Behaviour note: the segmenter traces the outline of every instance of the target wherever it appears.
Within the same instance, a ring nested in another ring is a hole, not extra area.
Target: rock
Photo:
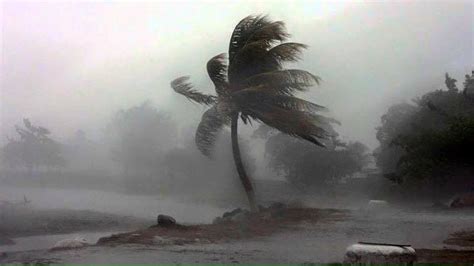
[[[451,201],[449,204],[449,207],[454,208],[474,207],[474,193],[466,193],[468,194],[459,195],[455,196]]]
[[[248,220],[251,214],[248,210],[244,210],[240,208],[238,208],[229,212],[225,212],[222,217],[217,217],[213,220],[213,224],[216,224],[228,222],[242,222]]]
[[[157,218],[157,224],[160,226],[169,226],[174,225],[176,224],[176,220],[172,217],[167,215],[159,214]]]
[[[229,212],[225,212],[222,217],[224,218],[231,217],[243,211],[242,210],[241,208],[237,208]]]
[[[359,243],[350,246],[347,248],[344,260],[344,263],[357,264],[399,264],[412,265],[416,260],[416,252],[411,246],[407,245],[399,246],[400,245],[380,244],[367,244]]]
[[[69,249],[82,248],[90,245],[84,238],[80,237],[76,237],[75,239],[67,239],[59,241],[49,250],[60,250]]]
[[[120,240],[121,236],[120,234],[113,234],[109,236],[105,236],[98,239],[97,244],[103,244]]]

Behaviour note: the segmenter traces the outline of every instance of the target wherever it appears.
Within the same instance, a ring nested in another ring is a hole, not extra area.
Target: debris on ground
[[[77,237],[73,239],[66,239],[58,241],[50,250],[51,251],[64,250],[81,248],[92,245],[86,241],[87,240],[81,237]]]
[[[474,193],[465,193],[467,194],[458,195],[454,197],[453,198],[450,202],[449,205],[451,208],[459,208],[474,207]]]
[[[448,264],[458,264],[460,263],[468,265],[472,265],[472,262],[474,262],[474,250],[465,250],[443,249],[416,249],[418,259],[417,263],[425,263]]]
[[[351,245],[347,248],[344,260],[344,263],[357,264],[401,264],[410,265],[414,263],[417,259],[415,250],[411,246],[407,245],[402,245],[379,243],[359,243]]]
[[[301,223],[316,223],[336,221],[341,220],[346,218],[348,212],[334,209],[296,208],[287,207],[280,204],[274,204],[267,207],[261,207],[259,212],[251,212],[247,210],[237,209],[225,213],[220,217],[216,218],[212,224],[186,225],[182,225],[177,223],[164,226],[155,225],[148,228],[132,232],[113,235],[99,239],[97,245],[139,244],[154,245],[169,245],[195,243],[210,243],[255,237],[268,236],[278,231],[292,229],[297,229]]]
[[[450,235],[450,238],[446,239],[443,243],[451,245],[454,245],[464,247],[474,247],[474,231],[460,231],[454,233]]]

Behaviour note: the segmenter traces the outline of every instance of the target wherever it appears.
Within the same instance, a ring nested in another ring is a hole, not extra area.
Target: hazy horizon
[[[473,1],[357,2],[304,1],[296,3],[289,1],[269,1],[258,3],[247,1],[216,2],[202,1],[173,3],[169,2],[22,2],[4,1],[2,5],[1,25],[2,29],[1,122],[1,143],[13,132],[13,127],[25,117],[50,129],[56,138],[64,141],[80,128],[94,138],[99,138],[106,122],[115,111],[151,100],[158,109],[170,113],[181,128],[195,127],[204,109],[195,105],[189,105],[186,99],[172,92],[169,82],[178,76],[189,75],[198,89],[214,93],[204,66],[210,57],[227,51],[230,34],[239,20],[250,14],[268,14],[273,20],[283,20],[292,36],[290,40],[310,45],[298,66],[320,76],[323,81],[321,85],[300,96],[328,107],[334,117],[341,121],[342,125],[338,130],[345,140],[359,140],[374,149],[378,144],[374,134],[381,117],[391,104],[408,101],[428,91],[444,87],[444,73],[448,72],[461,83],[464,75],[473,68]]]

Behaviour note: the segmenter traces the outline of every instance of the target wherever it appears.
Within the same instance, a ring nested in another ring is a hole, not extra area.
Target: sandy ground
[[[45,250],[27,252],[7,253],[0,261],[4,263],[18,262],[65,263],[321,263],[342,262],[345,250],[349,245],[359,241],[411,244],[419,253],[419,262],[449,262],[457,256],[457,262],[472,262],[472,247],[461,246],[450,243],[446,239],[452,238],[451,234],[462,231],[474,231],[474,211],[461,212],[455,211],[410,211],[391,210],[383,213],[366,213],[362,211],[351,211],[347,218],[330,221],[314,221],[300,224],[297,230],[281,230],[270,235],[239,239],[230,239],[213,243],[200,243],[164,245],[129,244],[114,246],[93,246],[82,249],[52,252]],[[458,251],[443,250],[444,249],[453,249]]]

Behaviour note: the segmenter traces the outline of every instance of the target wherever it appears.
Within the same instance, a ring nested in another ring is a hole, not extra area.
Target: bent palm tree
[[[329,123],[336,121],[315,113],[326,108],[293,96],[296,91],[304,91],[309,87],[319,83],[318,77],[306,71],[297,69],[283,69],[283,63],[299,61],[302,50],[308,46],[298,43],[283,43],[289,36],[284,27],[284,23],[280,21],[272,22],[265,16],[248,16],[239,22],[232,34],[229,47],[229,57],[227,66],[225,54],[220,54],[210,59],[207,64],[207,70],[210,78],[214,84],[217,96],[206,95],[196,91],[188,81],[189,77],[180,77],[171,82],[171,87],[177,92],[198,103],[212,107],[204,113],[196,132],[195,139],[198,148],[204,155],[211,157],[213,145],[221,129],[230,124],[234,160],[241,181],[247,194],[251,209],[256,212],[257,208],[252,184],[245,170],[241,157],[238,142],[237,131],[239,115],[245,124],[252,119],[256,120],[287,134],[302,138],[320,146],[325,146],[320,140],[331,136]]]

